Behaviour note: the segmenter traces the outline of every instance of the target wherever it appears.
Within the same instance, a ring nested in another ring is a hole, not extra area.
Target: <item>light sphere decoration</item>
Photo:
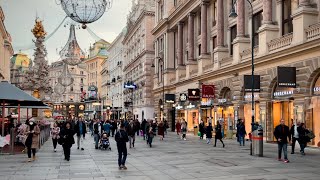
[[[84,25],[81,27],[84,29],[86,28],[86,24],[94,22],[101,18],[104,13],[109,9],[112,7],[113,1],[114,0],[60,0],[60,3],[63,9],[67,15],[69,17],[73,20]]]
[[[66,90],[66,88],[60,84],[58,83],[54,88],[54,93],[59,94],[57,95],[62,95]]]
[[[64,64],[64,68],[62,73],[58,78],[58,83],[65,87],[68,86],[69,86],[74,82],[74,78],[71,75],[68,69],[68,65],[66,64]]]
[[[63,62],[66,64],[73,66],[77,65],[81,63],[85,56],[85,54],[81,49],[77,41],[75,33],[75,25],[71,24],[70,27],[69,37],[67,43],[59,53],[60,56]]]

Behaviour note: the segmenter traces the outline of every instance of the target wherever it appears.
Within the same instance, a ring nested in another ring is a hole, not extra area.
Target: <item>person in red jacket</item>
[[[176,130],[178,136],[181,130],[181,124],[179,120],[178,120],[176,124]]]

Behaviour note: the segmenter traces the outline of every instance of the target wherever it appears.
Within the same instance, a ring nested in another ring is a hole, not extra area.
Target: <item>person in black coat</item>
[[[199,125],[200,139],[203,139],[203,137],[205,133],[205,126],[203,121],[201,121],[201,123]]]
[[[70,159],[70,153],[72,145],[75,143],[74,137],[73,137],[75,133],[74,132],[72,128],[71,130],[71,124],[70,122],[66,122],[65,127],[63,129],[60,133],[60,138],[62,138],[62,144],[64,152],[65,160],[69,161]]]
[[[215,128],[215,142],[214,147],[216,147],[217,139],[219,139],[223,145],[223,149],[225,146],[225,145],[222,139],[222,127],[219,121],[217,121],[217,124]]]
[[[115,133],[115,132],[117,129],[117,122],[114,120],[112,120],[111,123],[111,132],[113,138]]]
[[[300,149],[300,151],[302,155],[306,155],[305,154],[304,150],[307,145],[308,142],[310,142],[310,138],[306,135],[311,132],[307,129],[306,128],[304,123],[300,123],[302,124],[297,128],[299,135],[299,139],[298,139],[300,146],[301,151]]]
[[[206,133],[207,144],[210,144],[211,143],[212,135],[213,127],[212,129],[212,125],[210,122],[208,126],[207,126],[205,131]]]
[[[82,144],[83,140],[84,138],[85,140],[86,128],[86,124],[84,122],[82,118],[81,118],[76,122],[75,127],[75,129],[74,130],[77,135],[77,147],[78,145],[77,149],[81,148],[80,147],[80,141]],[[81,149],[82,150],[84,150],[83,146]]]
[[[291,137],[292,139],[291,138],[292,142],[292,145],[291,143],[292,149],[291,154],[294,154],[295,150],[295,145],[297,140],[299,143],[299,134],[298,129],[300,126],[300,122],[297,122],[297,124],[294,124],[293,119],[291,120],[292,122],[292,126],[290,130]]]
[[[125,165],[126,160],[127,156],[127,149],[126,144],[129,140],[129,138],[127,132],[125,130],[125,125],[123,124],[120,125],[120,130],[116,133],[115,138],[116,143],[117,141],[118,156],[118,160],[119,170],[124,169],[126,170],[128,168]]]
[[[281,157],[282,153],[282,149],[284,153],[284,162],[286,163],[290,162],[289,161],[287,157],[287,150],[288,138],[290,143],[291,140],[290,131],[288,126],[285,125],[285,121],[282,119],[281,118],[280,125],[276,126],[275,130],[274,131],[274,135],[278,143],[278,160],[281,161],[282,161]]]
[[[142,130],[143,134],[143,138],[145,141],[146,137],[146,133],[147,135],[146,130],[146,126],[147,122],[146,119],[144,119],[141,124],[141,128],[140,129]]]

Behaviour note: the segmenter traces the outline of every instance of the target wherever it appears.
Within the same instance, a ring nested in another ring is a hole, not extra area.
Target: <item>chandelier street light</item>
[[[108,10],[112,8],[113,0],[59,0],[63,10],[64,10],[68,17],[77,22],[82,24],[82,29],[86,29],[87,25],[85,25],[96,21],[101,18],[104,13]]]
[[[253,12],[253,8],[252,3],[248,0],[247,1],[251,7],[251,18],[252,16],[251,25],[251,76],[252,80],[251,89],[252,96],[251,101],[252,112],[251,133],[253,133],[254,127],[255,116],[254,105],[254,29]],[[232,3],[232,8],[230,13],[229,16],[229,17],[236,18],[238,15],[235,9],[235,5],[237,2],[238,1],[234,1],[233,5]],[[252,142],[251,140],[250,151],[250,155],[253,155],[253,147]]]

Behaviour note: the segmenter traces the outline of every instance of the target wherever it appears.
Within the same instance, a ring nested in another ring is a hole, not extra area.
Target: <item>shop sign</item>
[[[251,100],[252,98],[252,94],[246,94],[244,97],[245,100]],[[259,99],[259,94],[254,94],[254,98],[255,100]]]
[[[273,96],[274,94],[274,97],[278,97],[287,96],[293,95],[294,91],[293,90],[290,90],[286,91],[282,91],[274,92]]]
[[[201,105],[202,106],[211,106],[212,105],[212,101],[210,99],[209,101],[203,102],[202,100]]]
[[[175,103],[175,94],[165,94],[165,102],[168,103]]]
[[[188,89],[188,97],[189,101],[196,101],[200,100],[200,89]]]
[[[215,86],[213,85],[202,85],[202,98],[215,98]]]
[[[278,65],[277,70],[277,75],[278,87],[283,87],[296,88],[296,67],[279,67]]]
[[[227,99],[218,99],[218,103],[226,103],[227,101]]]
[[[253,80],[254,84],[252,85],[252,75],[244,75],[244,86],[245,92],[252,92],[252,88],[253,86],[253,92],[260,92],[260,75],[255,75],[253,76]]]
[[[180,105],[176,106],[177,111],[178,110],[181,109],[183,109],[183,106]]]
[[[91,85],[91,86],[88,87],[88,93],[89,99],[94,99],[92,100],[97,99],[97,92],[98,90],[96,86]]]
[[[190,103],[188,106],[185,107],[188,109],[192,109],[196,107],[195,105]]]
[[[187,94],[183,93],[179,95],[181,96],[179,98],[180,102],[185,102],[187,99]]]

